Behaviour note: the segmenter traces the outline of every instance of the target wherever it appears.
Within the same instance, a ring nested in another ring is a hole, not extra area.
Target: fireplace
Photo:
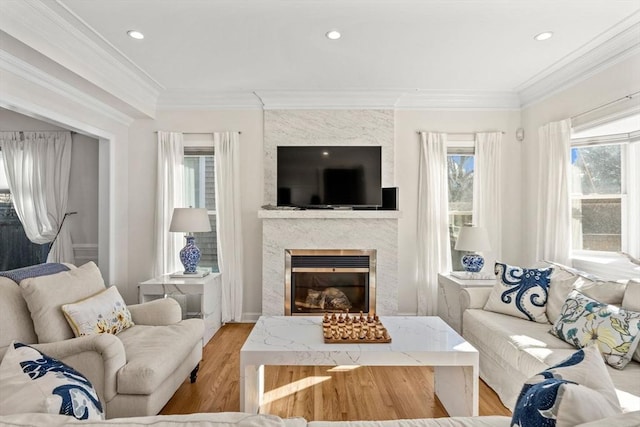
[[[285,315],[316,315],[327,312],[362,312],[367,313],[375,311],[376,265],[376,250],[302,250],[286,249],[285,254]]]

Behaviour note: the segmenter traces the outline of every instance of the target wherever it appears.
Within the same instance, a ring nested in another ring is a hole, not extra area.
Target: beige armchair
[[[0,359],[4,357],[7,347],[13,340],[32,345],[40,351],[69,365],[87,377],[92,383],[103,405],[107,418],[154,415],[158,413],[188,376],[194,383],[202,353],[202,339],[204,327],[201,319],[182,320],[180,305],[172,299],[162,299],[143,304],[127,306],[136,325],[115,335],[105,334],[74,338],[39,344],[29,309],[19,285],[5,277],[0,277],[0,355]]]

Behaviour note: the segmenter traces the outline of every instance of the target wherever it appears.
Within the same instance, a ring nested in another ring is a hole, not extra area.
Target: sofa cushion
[[[561,315],[550,330],[552,334],[569,343],[579,348],[592,344],[596,344],[604,356],[606,363],[615,368],[622,369],[629,363],[640,339],[640,313],[624,310],[612,305],[602,303],[586,296],[575,290],[569,294],[563,306]]]
[[[95,295],[75,303],[62,305],[62,310],[76,337],[80,336],[93,335],[101,333],[109,333],[115,335],[122,331],[134,325],[131,319],[131,314],[116,287],[113,286]]]
[[[63,363],[42,353],[34,348],[18,343],[12,343],[0,365],[0,414],[11,414],[27,412],[61,414],[84,420],[95,419],[103,419],[103,410],[97,394],[90,382],[80,373]]]
[[[53,342],[73,338],[74,335],[63,314],[61,306],[66,303],[71,303],[93,295],[105,289],[104,283],[100,271],[94,262],[89,262],[78,268],[51,275],[25,279],[21,281],[20,286],[22,293],[30,312],[36,334],[40,343]]]
[[[149,394],[155,391],[161,384],[185,359],[195,345],[200,345],[203,333],[203,322],[199,319],[188,319],[172,325],[160,326],[137,325],[125,330],[118,335],[124,345],[127,361],[126,365],[119,370],[117,376],[117,388],[119,394]]]
[[[549,278],[552,268],[534,269],[528,269],[495,262],[496,282],[484,308],[486,310],[501,313],[542,323],[548,322],[545,312],[549,285]]]
[[[37,339],[30,314],[27,305],[17,284],[8,278],[0,277],[0,359],[10,344],[14,340],[28,344],[36,343]]]
[[[464,335],[472,337],[474,346],[479,346],[478,350],[503,363],[509,364],[514,369],[524,373],[526,377],[532,376],[560,360],[555,360],[551,363],[546,359],[557,349],[566,349],[569,355],[575,351],[575,347],[552,336],[548,333],[549,325],[539,323],[487,311],[474,309],[466,311],[464,315]],[[535,349],[540,350],[529,353],[523,350],[532,350]]]
[[[576,352],[564,361],[545,370],[526,381],[519,396],[512,418],[512,426],[527,427],[535,427],[547,425],[561,427],[572,427],[578,424],[617,415],[621,413],[614,387],[598,349],[594,346],[590,346]]]

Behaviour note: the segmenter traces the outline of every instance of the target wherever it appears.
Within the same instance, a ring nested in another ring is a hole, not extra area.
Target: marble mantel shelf
[[[258,218],[265,219],[396,219],[401,218],[401,212],[396,210],[331,210],[325,209],[311,210],[277,210],[263,209],[258,211]]]

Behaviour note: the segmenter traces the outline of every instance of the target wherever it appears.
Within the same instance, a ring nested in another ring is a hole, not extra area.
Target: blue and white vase
[[[185,236],[187,241],[186,245],[180,252],[180,259],[185,269],[183,274],[193,274],[197,272],[197,266],[200,260],[201,256],[201,252],[199,248],[195,245],[195,236]]]
[[[465,270],[465,271],[473,273],[480,272],[484,265],[484,259],[481,255],[473,253],[465,254],[462,258],[461,262]]]

